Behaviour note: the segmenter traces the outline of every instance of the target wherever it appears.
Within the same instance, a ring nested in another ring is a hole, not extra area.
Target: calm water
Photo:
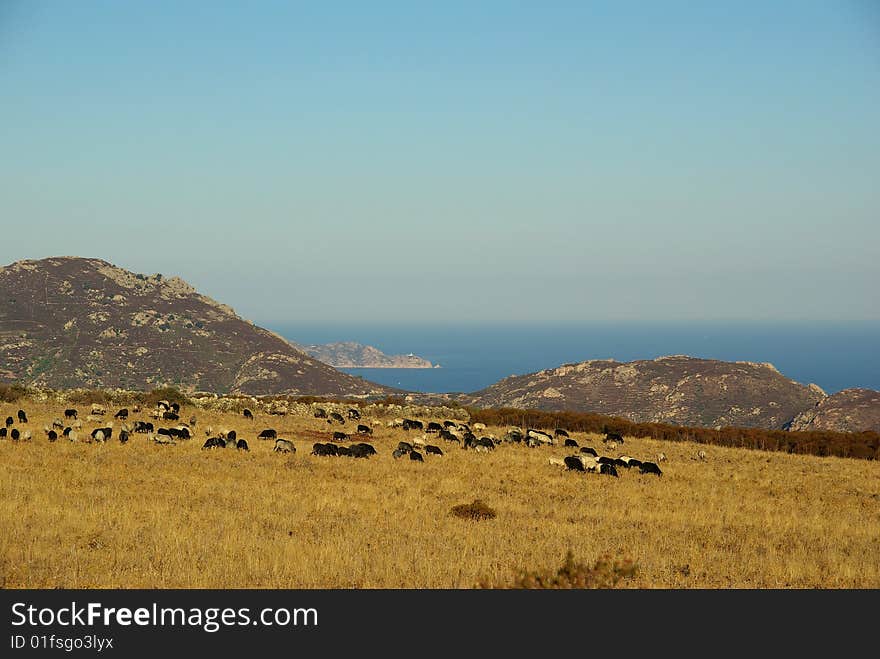
[[[373,345],[387,354],[404,354],[412,352],[442,366],[438,369],[343,369],[381,384],[421,392],[467,392],[479,390],[502,378],[589,359],[613,359],[625,361],[677,354],[730,361],[743,360],[772,363],[786,376],[798,382],[819,384],[828,394],[850,387],[880,388],[880,323],[828,324],[724,325],[720,324],[656,325],[630,323],[569,326],[412,326],[305,325],[301,326],[263,324],[293,341],[304,344],[352,341]]]

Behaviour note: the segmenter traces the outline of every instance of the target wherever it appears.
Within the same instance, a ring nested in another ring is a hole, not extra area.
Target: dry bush
[[[20,385],[14,384],[9,385],[5,384],[0,384],[0,401],[7,403],[15,402],[28,395],[29,392],[27,388]]]
[[[530,410],[514,408],[491,408],[487,409],[467,408],[472,420],[495,426],[518,426],[552,430],[559,427],[572,431],[601,434],[615,432],[625,436],[677,442],[686,441],[723,446],[823,456],[849,457],[872,460],[880,458],[880,433],[872,431],[846,432],[824,431],[796,431],[733,427],[713,428],[683,426],[648,422],[636,422],[623,418],[583,412]]]
[[[482,500],[477,499],[469,504],[462,504],[452,507],[451,512],[454,516],[465,519],[476,520],[494,519],[497,515],[496,511],[484,503]]]
[[[511,584],[491,585],[486,579],[477,586],[481,588],[543,589],[607,589],[617,587],[622,580],[635,578],[637,571],[637,565],[632,559],[620,556],[613,558],[608,554],[602,555],[592,566],[575,562],[573,551],[569,549],[562,566],[554,571],[524,571],[517,576]]]
[[[144,398],[143,402],[151,405],[155,405],[161,400],[165,400],[171,403],[177,403],[181,405],[191,405],[193,401],[188,398],[185,394],[175,387],[163,387],[151,390]]]

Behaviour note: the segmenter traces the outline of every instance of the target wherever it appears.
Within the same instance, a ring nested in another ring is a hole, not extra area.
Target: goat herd
[[[512,428],[501,439],[490,433],[478,438],[474,431],[487,431],[484,423],[470,425],[448,420],[441,422],[398,418],[386,423],[388,427],[420,432],[421,436],[399,442],[391,455],[396,459],[407,457],[410,461],[424,462],[424,455],[443,457],[444,451],[440,447],[427,441],[431,435],[450,444],[458,444],[461,448],[486,453],[505,443],[524,444],[529,447],[556,446],[559,441],[578,452],[563,458],[549,457],[549,464],[571,470],[619,477],[618,469],[638,469],[640,473],[661,476],[662,472],[657,463],[667,459],[663,453],[658,454],[657,462],[637,459],[623,454],[615,458],[600,455],[591,446],[580,446],[565,429],[556,428],[553,434],[540,430]],[[190,418],[189,423],[180,422],[180,404],[162,400],[148,415],[156,420],[178,422],[168,427],[157,427],[151,422],[139,420],[128,423],[129,410],[123,407],[113,417],[122,424],[116,437],[120,443],[127,443],[133,433],[145,434],[150,441],[164,445],[173,445],[179,440],[191,440],[197,421],[195,417]],[[313,445],[310,455],[367,458],[378,453],[371,444],[362,442],[345,444],[352,436],[342,431],[333,431],[332,442],[318,442]],[[79,441],[82,425],[76,409],[65,409],[63,421],[59,416],[43,429],[50,443],[64,437],[72,442]],[[201,449],[228,448],[249,451],[248,443],[233,430],[214,431],[211,427],[204,429],[207,438]],[[114,421],[104,422],[106,408],[96,404],[92,406],[86,420],[98,426],[88,432],[84,441],[102,443],[113,438]],[[0,439],[10,438],[14,441],[29,441],[33,438],[31,429],[16,427],[16,419],[9,415],[0,431]],[[276,430],[268,427],[256,435],[257,439],[274,441],[273,452],[296,453],[296,448],[292,441],[279,437]],[[316,408],[313,417],[343,425],[347,419],[339,412]],[[619,433],[607,432],[602,442],[611,451],[625,442]],[[356,423],[356,436],[372,437],[374,429],[363,423]],[[17,410],[18,425],[27,426],[29,422],[25,410]],[[354,407],[347,411],[348,420],[361,421],[360,412]],[[255,421],[250,409],[243,409],[243,418]],[[131,412],[142,412],[136,405]]]

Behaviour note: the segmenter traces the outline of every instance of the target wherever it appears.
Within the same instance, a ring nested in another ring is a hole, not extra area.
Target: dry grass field
[[[63,413],[63,406],[25,401],[0,407],[2,419],[23,407],[28,411],[32,442],[0,441],[0,587],[13,588],[471,588],[481,580],[508,585],[520,570],[555,569],[570,549],[577,560],[590,564],[603,553],[633,558],[639,570],[623,587],[649,588],[880,588],[880,464],[873,461],[796,455],[629,438],[616,452],[647,460],[665,451],[662,478],[620,468],[620,477],[570,472],[548,464],[548,457],[569,455],[573,449],[502,444],[493,453],[477,453],[431,437],[447,454],[425,457],[424,464],[391,457],[398,440],[422,435],[376,424],[373,444],[380,454],[367,459],[309,456],[315,438],[341,428],[319,419],[258,414],[256,420],[184,407],[181,420],[197,415],[196,439],[171,446],[154,444],[138,433],[124,446],[114,438],[105,444],[48,440],[42,428]],[[205,426],[233,428],[251,444],[247,453],[231,449],[202,450]],[[451,515],[451,507],[480,498],[497,512],[497,518],[474,522]],[[271,426],[296,444],[296,454],[273,453],[273,442],[256,440],[257,432]],[[606,454],[598,437],[572,436]],[[706,461],[694,459],[700,448],[708,451]],[[84,422],[84,432],[104,424]],[[506,429],[488,428],[501,438]],[[354,432],[352,420],[341,429]]]

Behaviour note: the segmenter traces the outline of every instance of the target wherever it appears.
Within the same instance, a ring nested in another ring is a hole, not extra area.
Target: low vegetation
[[[637,572],[637,565],[632,559],[624,557],[613,557],[607,554],[602,556],[591,565],[576,562],[573,552],[569,550],[561,567],[555,570],[523,571],[508,585],[492,584],[484,580],[478,584],[478,588],[553,589],[605,589],[617,587],[627,580],[632,580]]]
[[[496,511],[487,505],[481,500],[478,499],[468,504],[460,504],[455,506],[451,509],[451,513],[455,516],[460,518],[472,520],[479,520],[494,519],[497,515]]]
[[[718,429],[679,426],[659,423],[637,423],[618,417],[576,412],[556,412],[510,408],[479,409],[467,408],[473,421],[498,426],[519,425],[550,430],[560,427],[580,432],[595,433],[616,432],[626,436],[671,441],[686,441],[713,445],[822,456],[833,456],[874,460],[880,458],[880,433],[870,431],[850,433],[826,431],[802,431],[794,432],[753,428],[726,427]]]
[[[15,402],[27,396],[29,392],[27,388],[16,384],[0,384],[0,402],[9,403]]]
[[[662,477],[620,468],[620,478],[572,471],[548,463],[548,457],[565,457],[578,449],[501,443],[495,450],[480,454],[428,434],[428,442],[442,445],[444,456],[425,455],[424,463],[391,457],[400,440],[414,441],[421,433],[386,426],[391,416],[365,414],[358,422],[374,428],[370,441],[379,454],[366,459],[310,456],[312,443],[331,440],[334,429],[353,433],[355,421],[331,424],[310,415],[272,415],[254,408],[255,418],[184,404],[180,419],[196,418],[195,439],[162,446],[137,433],[122,445],[115,434],[106,444],[47,440],[44,430],[68,405],[25,398],[0,405],[0,419],[26,409],[33,441],[0,440],[0,587],[15,588],[468,588],[478,584],[490,587],[759,588],[880,588],[880,461],[755,450],[630,435],[613,453],[647,460],[665,452]],[[251,450],[201,448],[209,430],[235,429]],[[470,522],[449,513],[456,506],[481,501],[496,511],[495,519]],[[274,442],[256,439],[265,427],[296,444],[295,454],[273,453]],[[599,434],[568,428],[574,441],[610,455]],[[114,420],[111,405],[102,421],[86,421],[88,407],[76,404],[84,422],[80,437]],[[478,432],[504,437],[507,423]],[[154,418],[133,413],[128,421]],[[634,559],[631,572],[622,556]],[[570,549],[572,558],[558,565]]]
[[[153,407],[161,400],[182,404],[192,404],[192,399],[175,387],[160,387],[147,392],[120,390],[94,389],[77,389],[65,393],[65,400],[74,405],[141,405]]]

